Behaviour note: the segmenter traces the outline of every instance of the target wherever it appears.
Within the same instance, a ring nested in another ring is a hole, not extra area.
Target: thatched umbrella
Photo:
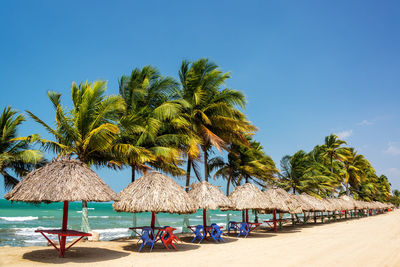
[[[309,205],[309,207],[308,211],[311,211],[316,215],[315,211],[316,212],[321,212],[322,215],[321,220],[323,220],[323,212],[326,211],[331,210],[332,208],[328,203],[322,200],[309,195],[305,193],[301,193],[303,194],[297,196],[297,198]],[[306,220],[306,215],[304,211],[304,217]],[[314,220],[316,223],[316,218],[314,215]],[[305,211],[305,209],[302,210]]]
[[[203,225],[205,228],[207,223],[206,216],[206,210],[213,210],[221,208],[231,208],[232,204],[228,197],[224,195],[220,189],[216,186],[212,185],[206,181],[204,181],[199,183],[191,185],[192,189],[188,193],[190,197],[195,205],[197,209],[203,209]]]
[[[314,206],[312,205],[301,196],[299,195],[292,195],[292,197],[300,206],[302,211],[312,211],[314,210]]]
[[[273,209],[273,218],[274,230],[276,233],[277,227],[276,213],[288,213],[293,214],[302,212],[301,205],[298,201],[293,198],[291,194],[280,188],[273,188],[266,190],[264,193],[270,202]],[[267,212],[269,211],[265,211],[263,212]]]
[[[32,202],[37,203],[42,202],[46,203],[55,202],[64,202],[63,215],[62,231],[67,231],[68,209],[69,202],[74,201],[85,201],[106,202],[118,199],[117,195],[99,176],[84,163],[78,160],[64,159],[51,162],[42,167],[35,170],[30,173],[24,178],[8,193],[4,197],[9,200],[14,201]],[[60,255],[63,256],[65,250],[66,236],[62,236],[60,244]]]
[[[346,208],[347,207],[345,211],[345,218],[347,218],[347,215],[348,211],[351,211],[356,209],[356,201],[354,200],[355,199],[346,195],[344,195],[340,197],[340,199],[347,203],[347,204]]]
[[[248,224],[248,209],[259,210],[269,210],[273,209],[273,205],[265,195],[254,185],[250,183],[246,183],[236,187],[234,191],[230,194],[229,198],[232,203],[232,210],[246,210],[246,216],[245,220]]]
[[[155,219],[156,213],[162,212],[183,214],[188,213],[193,213],[198,210],[191,199],[184,189],[171,178],[158,172],[149,172],[130,184],[118,194],[119,200],[113,203],[113,208],[118,212],[130,212],[134,213],[145,212],[152,212],[151,226],[154,230],[155,224]]]

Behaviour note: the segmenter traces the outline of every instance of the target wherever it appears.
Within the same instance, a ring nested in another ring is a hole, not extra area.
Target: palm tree
[[[160,169],[168,173],[175,175],[181,175],[185,172],[177,166],[180,163],[179,158],[179,145],[183,135],[172,130],[178,127],[184,128],[185,122],[179,115],[181,108],[181,104],[173,98],[174,93],[178,90],[178,85],[176,81],[169,77],[162,77],[156,68],[150,66],[146,66],[141,69],[136,68],[132,72],[130,76],[123,76],[120,81],[119,91],[126,105],[126,109],[123,115],[120,119],[121,133],[115,141],[115,145],[113,149],[115,160],[121,164],[130,166],[132,171],[132,183],[135,179],[135,172],[145,172],[150,168]]]
[[[346,157],[344,161],[345,170],[346,170],[344,178],[345,189],[346,191],[346,195],[350,195],[350,190],[349,185],[356,189],[360,183],[364,180],[365,176],[364,170],[367,168],[372,168],[368,160],[362,155],[357,153],[353,148],[349,148]]]
[[[191,63],[183,60],[179,73],[180,80],[182,88],[178,95],[182,98],[182,115],[189,124],[187,128],[189,133],[188,136],[195,138],[196,136],[199,141],[197,145],[200,145],[203,153],[204,171],[205,180],[208,181],[209,176],[208,161],[209,152],[213,147],[220,151],[224,149],[229,140],[243,138],[244,133],[255,130],[255,127],[250,124],[246,119],[244,114],[235,107],[244,108],[245,102],[245,97],[241,92],[230,89],[220,89],[224,84],[226,80],[230,77],[229,73],[222,73],[215,64],[206,59],[201,59]],[[198,158],[194,152],[191,156],[190,150],[195,151],[196,145],[192,144],[189,149],[188,146],[185,152],[187,159],[187,179],[186,183],[189,184],[191,167],[194,167],[193,162]]]
[[[228,147],[228,153],[227,160],[225,163],[222,157],[218,157],[214,158],[209,161],[209,169],[212,171],[216,171],[213,178],[217,178],[221,177],[227,180],[227,185],[226,194],[228,197],[231,183],[235,185],[235,186],[240,185],[243,180],[247,182],[251,180],[262,187],[265,182],[269,182],[275,179],[274,176],[278,171],[275,166],[275,164],[271,157],[267,155],[263,152],[263,148],[259,142],[252,140],[253,139],[247,135],[247,143],[231,143]]]
[[[61,105],[61,94],[54,92],[48,92],[48,96],[55,109],[56,115],[56,128],[51,127],[36,116],[32,112],[27,111],[30,116],[47,130],[56,140],[40,140],[45,148],[58,154],[58,157],[75,157],[79,160],[89,165],[107,165],[112,158],[110,155],[110,150],[120,130],[115,122],[116,122],[125,109],[124,102],[122,98],[118,96],[105,96],[106,86],[106,82],[102,81],[97,81],[93,83],[82,83],[78,85],[74,82],[71,87],[71,94],[73,105],[72,109],[67,109]],[[82,201],[82,231],[90,231],[87,212],[87,201]]]
[[[286,187],[286,189],[292,189],[293,194],[295,194],[301,186],[301,180],[308,167],[307,164],[307,155],[302,149],[291,156],[287,155],[282,158],[280,163],[281,167],[281,179],[282,185]]]
[[[333,164],[334,160],[342,161],[345,160],[345,149],[340,145],[347,144],[345,141],[339,139],[337,135],[332,134],[329,136],[325,137],[325,142],[324,146],[323,146],[325,150],[324,155],[323,153],[324,158],[329,159],[331,172],[333,175]]]
[[[397,197],[400,197],[400,190],[396,189],[394,190],[393,191],[393,195]]]
[[[30,145],[38,139],[38,135],[32,135],[25,137],[17,137],[17,131],[19,126],[25,121],[25,117],[14,110],[10,107],[5,107],[0,116],[0,173],[3,177],[4,181],[4,186],[6,190],[13,188],[19,181],[18,179],[13,176],[15,174],[16,177],[22,177],[35,168],[44,163],[43,155],[41,151],[33,149],[30,149]]]

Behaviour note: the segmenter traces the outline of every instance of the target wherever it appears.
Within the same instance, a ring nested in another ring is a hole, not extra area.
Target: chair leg
[[[144,242],[142,242],[142,244],[140,248],[139,249],[139,253],[141,251],[144,245]]]

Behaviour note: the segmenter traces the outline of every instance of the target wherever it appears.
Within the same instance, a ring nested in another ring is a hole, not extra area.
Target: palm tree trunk
[[[227,196],[229,196],[229,190],[231,179],[231,174],[230,174],[227,180],[226,197]]]
[[[205,181],[209,182],[208,181],[209,172],[208,169],[208,154],[207,149],[203,149],[204,155],[204,167],[205,177]]]
[[[135,166],[133,165],[131,165],[131,182],[134,182],[135,180]]]
[[[87,201],[82,201],[82,218],[81,231],[85,232],[87,233],[91,231],[88,219],[88,214]]]
[[[347,181],[346,186],[346,195],[349,196],[350,195],[349,184]]]
[[[186,180],[186,187],[185,189],[187,193],[189,191],[190,179],[191,168],[192,160],[191,161],[190,157],[188,157],[187,165]]]
[[[135,165],[131,164],[130,167],[131,165],[131,182],[134,182],[135,180],[135,174],[136,170]],[[132,222],[132,227],[136,227],[137,226],[137,222],[136,213],[133,213]],[[131,237],[135,237],[136,235],[135,231],[132,231],[131,233]]]
[[[333,156],[332,154],[330,158],[331,168],[331,174],[333,174]]]
[[[83,232],[87,232],[87,233],[91,231],[89,222],[88,218],[88,214],[87,201],[82,201],[82,216],[81,231]],[[84,163],[87,164],[87,163],[83,157],[78,157],[79,160]]]

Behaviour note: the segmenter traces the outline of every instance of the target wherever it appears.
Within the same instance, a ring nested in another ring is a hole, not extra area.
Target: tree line
[[[6,189],[10,189],[30,171],[45,164],[44,152],[53,152],[59,157],[75,158],[91,166],[102,166],[116,169],[131,168],[131,182],[139,175],[151,170],[158,170],[175,177],[182,176],[186,178],[186,191],[193,181],[207,181],[211,178],[226,180],[228,196],[230,186],[236,186],[248,181],[264,187],[278,186],[294,193],[304,192],[317,197],[334,197],[345,193],[361,200],[400,203],[400,195],[397,190],[391,195],[391,186],[386,176],[378,175],[368,160],[333,134],[325,138],[324,144],[315,146],[309,153],[302,150],[282,158],[279,170],[270,156],[265,153],[262,146],[254,137],[257,127],[251,123],[243,112],[246,105],[246,99],[242,91],[226,88],[226,81],[231,77],[229,72],[222,72],[218,65],[207,59],[201,59],[194,61],[183,61],[178,72],[179,79],[161,75],[157,68],[149,65],[142,68],[136,68],[128,75],[123,75],[119,81],[119,95],[106,95],[107,82],[101,80],[77,84],[73,83],[71,87],[72,107],[63,106],[61,93],[48,91],[48,97],[54,109],[55,120],[48,124],[34,114],[34,110],[26,110],[28,116],[42,126],[52,137],[49,141],[36,134],[18,138],[17,130],[26,117],[9,107],[5,107],[0,117],[0,173],[3,177]],[[34,144],[39,144],[41,149],[34,149]],[[226,157],[221,156],[221,151],[226,151]]]

